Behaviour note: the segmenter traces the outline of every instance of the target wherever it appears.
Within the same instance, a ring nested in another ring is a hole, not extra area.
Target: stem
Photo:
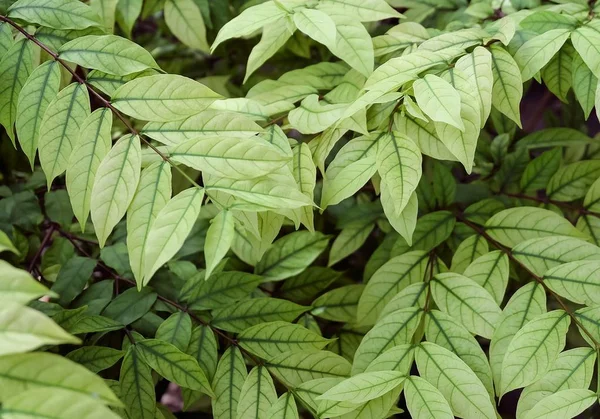
[[[77,82],[86,87],[90,94],[100,101],[103,106],[111,110],[113,114],[117,117],[134,136],[138,136],[142,142],[160,156],[162,160],[168,163],[193,185],[198,188],[203,188],[199,184],[186,173],[168,157],[136,130],[130,122],[107,100],[99,93],[95,91],[91,85],[84,79],[75,72],[65,61],[61,59],[57,53],[52,50],[34,36],[30,34],[21,26],[6,16],[0,15],[0,22],[6,22],[47,53],[57,62],[67,70]]]
[[[525,194],[519,193],[508,193],[504,192],[503,195],[514,198],[519,199],[523,199],[545,204],[550,204],[566,209],[579,212],[581,214],[586,215],[590,215],[595,217],[600,218],[600,213],[592,211],[572,205],[566,202],[558,201],[547,198],[542,198],[531,196]]]
[[[40,258],[43,252],[51,238],[51,237],[54,232],[56,227],[52,224],[47,230],[43,239],[36,253],[32,259],[29,265],[28,269],[29,273],[33,273],[37,262]]]
[[[581,323],[564,302],[561,297],[552,290],[544,283],[543,278],[533,272],[513,255],[511,249],[495,240],[482,228],[474,223],[468,220],[461,214],[456,214],[457,217],[461,222],[469,227],[484,238],[493,245],[505,253],[506,253],[510,260],[521,267],[543,287],[546,292],[554,298],[565,312],[569,315],[572,320],[590,339],[596,347],[596,349],[600,349],[600,343]]]

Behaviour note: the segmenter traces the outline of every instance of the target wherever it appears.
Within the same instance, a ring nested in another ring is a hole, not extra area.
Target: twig
[[[569,309],[560,296],[548,287],[544,282],[542,278],[532,271],[515,257],[512,253],[511,249],[492,238],[483,228],[465,218],[461,213],[455,214],[459,220],[484,238],[493,245],[505,253],[506,253],[510,260],[521,267],[543,287],[545,291],[553,297],[561,307],[570,317],[573,321],[590,339],[593,342],[597,349],[600,349],[600,343],[583,325]]]
[[[541,198],[519,193],[508,193],[504,192],[503,195],[514,198],[528,200],[540,203],[546,204],[550,204],[566,209],[578,212],[584,215],[590,215],[595,217],[600,218],[600,213],[592,211],[572,205],[566,202],[558,201],[547,198]]]
[[[47,230],[37,251],[31,261],[28,268],[29,273],[33,273],[37,262],[40,258],[43,252],[51,238],[51,237],[55,230],[55,225],[51,224]]]

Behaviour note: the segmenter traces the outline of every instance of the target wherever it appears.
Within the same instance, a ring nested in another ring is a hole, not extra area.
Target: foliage
[[[1,143],[0,260],[0,415],[4,417],[169,419],[200,411],[216,418],[382,418],[403,414],[415,418],[565,418],[598,416],[598,393],[590,389],[600,344],[600,152],[597,118],[600,108],[600,4],[593,0],[249,0],[0,0],[0,123],[4,129]]]

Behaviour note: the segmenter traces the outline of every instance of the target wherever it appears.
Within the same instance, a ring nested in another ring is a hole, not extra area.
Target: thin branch
[[[43,239],[37,251],[31,261],[28,268],[29,273],[33,273],[37,263],[51,238],[51,237],[55,230],[55,227],[52,223],[48,229],[47,229]]]
[[[600,213],[592,211],[572,205],[566,202],[558,201],[547,198],[543,198],[531,196],[525,194],[519,193],[508,193],[504,192],[503,195],[514,198],[528,200],[540,203],[547,204],[551,204],[560,207],[564,209],[575,211],[581,214],[586,215],[590,215],[595,217],[600,218]]]
[[[546,292],[552,296],[566,313],[570,316],[572,320],[590,339],[599,350],[600,348],[600,343],[583,325],[571,311],[558,294],[557,294],[546,285],[542,278],[532,271],[512,254],[511,249],[492,238],[483,228],[465,218],[462,214],[455,214],[459,220],[484,238],[493,245],[505,253],[506,253],[509,259],[522,268],[542,286]]]

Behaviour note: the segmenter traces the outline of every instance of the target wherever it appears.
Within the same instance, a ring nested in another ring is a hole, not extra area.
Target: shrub
[[[1,0],[0,9],[0,123],[3,127],[0,215],[0,349],[0,400],[2,417],[168,419],[199,411],[219,419],[318,418],[381,419],[406,412],[412,418],[562,418],[598,416],[597,393],[589,389],[600,344],[600,150],[594,106],[600,110],[600,6],[593,0],[481,0],[250,0]]]

